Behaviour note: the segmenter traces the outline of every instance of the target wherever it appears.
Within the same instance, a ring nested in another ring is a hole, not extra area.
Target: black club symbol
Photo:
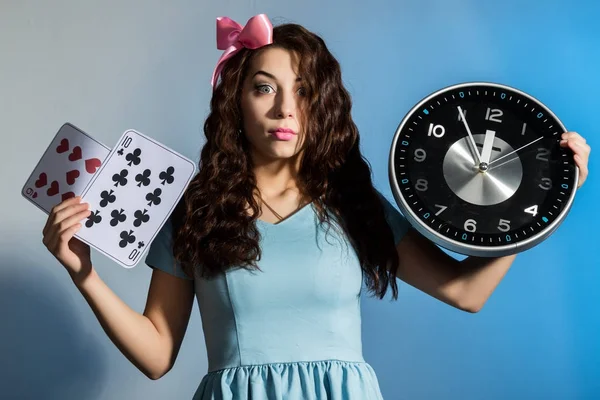
[[[136,186],[141,187],[141,185],[147,186],[151,183],[149,178],[151,174],[151,170],[150,169],[146,169],[141,173],[137,174],[135,178],[136,181],[140,183]]]
[[[161,172],[159,175],[159,179],[163,180],[162,181],[161,184],[165,185],[165,182],[169,184],[172,184],[174,180],[174,175],[173,177],[174,171],[174,167],[170,166],[166,169],[166,170]]]
[[[123,209],[120,209],[120,211],[115,209],[111,212],[111,216],[112,218],[110,222],[110,225],[114,227],[120,223],[125,221],[127,217],[126,216]]]
[[[124,186],[128,183],[126,178],[128,174],[128,170],[127,169],[123,169],[119,174],[114,174],[111,181],[115,182],[115,187],[118,187],[118,185]]]
[[[135,242],[136,238],[133,234],[132,230],[128,231],[130,232],[124,231],[123,230],[120,234],[120,238],[123,239],[119,241],[119,245],[121,248],[125,248],[126,246]]]
[[[91,228],[94,224],[100,223],[102,221],[102,217],[99,214],[99,210],[96,210],[95,212],[91,214],[87,217],[87,222],[86,220],[85,225],[87,228]]]
[[[160,196],[162,192],[161,188],[156,188],[153,193],[148,193],[145,198],[149,201],[148,206],[152,206],[152,204],[153,204],[157,205],[161,203],[161,199]]]
[[[138,242],[138,249],[140,249],[145,246],[145,243],[143,241],[139,241],[141,242]]]
[[[116,197],[113,193],[113,191],[111,188],[110,192],[106,191],[102,191],[100,195],[102,199],[99,203],[101,207],[105,207],[110,203],[112,203],[116,201]]]
[[[137,148],[131,153],[126,154],[126,160],[129,161],[128,165],[130,166],[133,164],[138,165],[141,161],[140,154],[141,156],[141,149]]]
[[[133,224],[135,227],[139,227],[142,223],[146,223],[149,221],[150,217],[147,213],[146,209],[142,210],[144,211],[138,210],[137,209],[134,213],[134,217],[135,217]]]

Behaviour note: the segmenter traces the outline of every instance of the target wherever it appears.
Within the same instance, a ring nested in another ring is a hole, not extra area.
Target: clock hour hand
[[[491,130],[486,130],[483,146],[483,148],[481,154],[481,162],[489,165],[494,140],[495,136],[495,131]]]
[[[470,129],[467,122],[464,114],[460,106],[457,106],[460,117],[467,131],[472,147],[472,148],[477,156],[478,160],[475,160],[481,163],[482,161],[481,155],[480,155],[474,140]]]

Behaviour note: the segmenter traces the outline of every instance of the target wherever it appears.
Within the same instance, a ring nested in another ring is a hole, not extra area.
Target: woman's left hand
[[[584,138],[576,132],[564,132],[561,136],[560,146],[564,147],[567,146],[574,152],[574,159],[576,164],[579,169],[579,174],[578,189],[583,185],[588,175],[588,167],[589,155],[591,151],[591,147],[586,143],[586,139]]]

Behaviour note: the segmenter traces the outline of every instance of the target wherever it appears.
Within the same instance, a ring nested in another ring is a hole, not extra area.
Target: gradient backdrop
[[[60,126],[68,120],[111,147],[125,130],[133,127],[197,161],[202,143],[202,127],[211,95],[210,76],[220,53],[215,46],[215,17],[226,14],[243,24],[254,14],[266,12],[274,23],[297,22],[321,35],[343,66],[344,80],[354,99],[353,115],[361,132],[364,153],[371,163],[377,187],[391,199],[386,162],[393,134],[404,114],[422,97],[444,86],[464,81],[483,80],[509,84],[533,95],[550,107],[569,128],[584,135],[593,148],[589,180],[578,194],[569,217],[549,240],[521,255],[482,311],[473,315],[453,309],[403,283],[398,302],[363,299],[364,355],[377,371],[385,399],[600,399],[600,272],[597,203],[600,191],[598,103],[600,60],[600,5],[593,1],[340,1],[197,1],[187,0],[35,1],[3,0],[0,5],[0,128],[3,154],[0,163],[2,177],[0,295],[0,399],[190,399],[206,370],[207,363],[198,310],[196,305],[175,369],[158,381],[149,381],[126,360],[108,338],[63,269],[41,243],[41,231],[47,216],[20,196],[21,187]],[[95,266],[108,285],[135,310],[143,311],[151,272],[143,263],[127,271],[94,251]]]

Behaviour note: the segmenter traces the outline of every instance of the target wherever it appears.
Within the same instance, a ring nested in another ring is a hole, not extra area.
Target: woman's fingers
[[[73,224],[70,219],[71,218],[78,213],[87,211],[89,204],[85,203],[71,202],[72,199],[68,199],[69,204],[60,204],[61,207],[56,206],[50,214],[47,220],[42,233],[46,237],[56,230],[60,231]],[[70,222],[64,222],[68,220]]]

